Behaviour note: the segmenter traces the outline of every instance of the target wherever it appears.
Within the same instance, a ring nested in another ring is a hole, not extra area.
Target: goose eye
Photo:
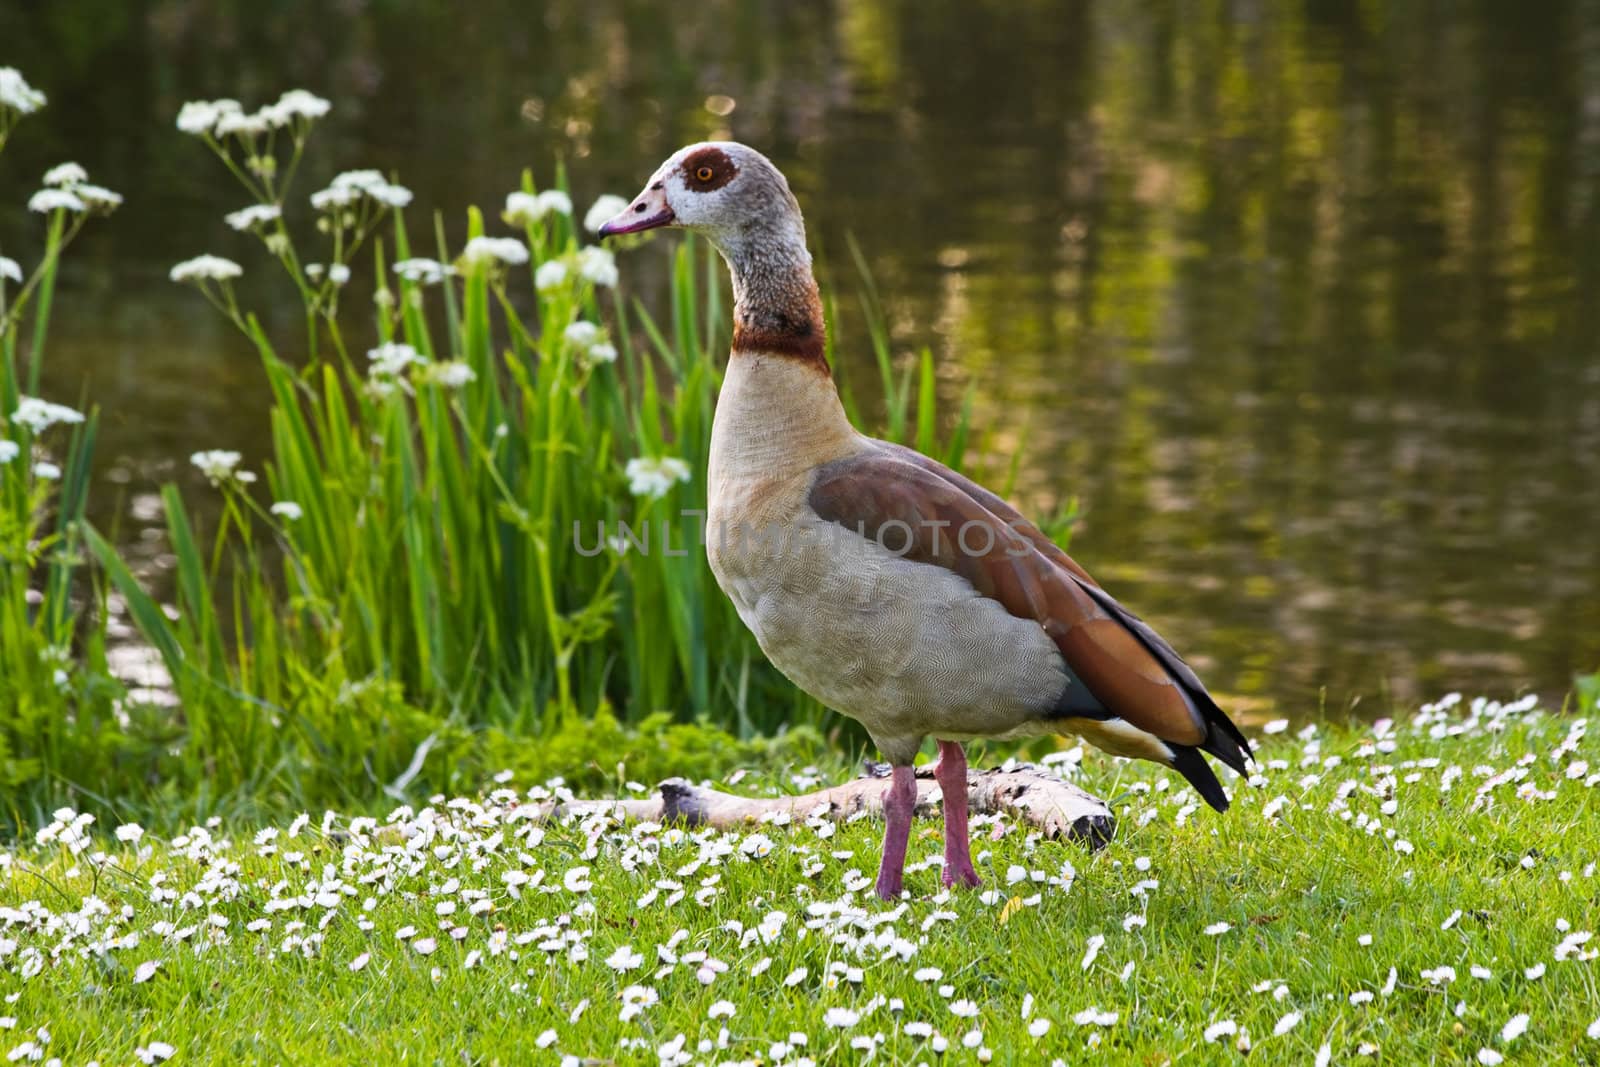
[[[702,166],[696,169],[695,174],[696,179],[702,182],[708,182],[714,177],[714,172],[712,168],[708,166]]]

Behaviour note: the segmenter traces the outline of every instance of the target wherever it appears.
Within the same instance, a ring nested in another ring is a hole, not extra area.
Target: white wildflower
[[[535,273],[535,286],[538,291],[545,292],[555,289],[565,283],[568,275],[568,269],[565,263],[558,260],[549,260],[539,266]]]
[[[1086,971],[1092,966],[1105,942],[1105,937],[1101,934],[1091,935],[1086,944],[1086,950],[1081,962],[1081,969]]]
[[[431,365],[426,371],[424,376],[425,380],[450,389],[460,389],[476,379],[475,371],[464,361],[444,361]]]
[[[644,959],[643,955],[635,951],[631,945],[624,944],[616,949],[606,960],[606,964],[614,970],[620,972],[625,972],[637,969],[642,965]]]
[[[360,199],[360,190],[349,187],[329,187],[311,194],[310,203],[315,210],[322,211],[327,211],[352,205]]]
[[[352,972],[358,972],[366,967],[370,959],[370,953],[363,952],[351,959],[347,966],[348,970]]]
[[[268,115],[261,112],[246,113],[241,110],[228,112],[219,116],[212,130],[215,136],[220,137],[236,134],[242,138],[252,138],[266,133],[272,128]]]
[[[303,509],[298,503],[291,501],[276,501],[270,507],[270,512],[291,522],[300,520],[303,516]]]
[[[230,450],[209,450],[192,454],[190,458],[191,464],[201,471],[214,487],[230,481],[246,483],[256,480],[251,472],[238,469],[243,457],[239,452]]]
[[[691,481],[691,469],[684,460],[674,457],[641,458],[629,459],[625,471],[632,495],[658,499],[666,495],[676,483]]]
[[[46,104],[46,96],[30,86],[20,72],[13,67],[0,67],[0,108],[9,109],[23,115],[30,114]]]
[[[552,211],[568,215],[572,214],[572,203],[567,194],[559,190],[547,190],[536,195],[518,191],[507,195],[502,216],[507,224],[517,226],[526,226],[539,221]]]
[[[319,119],[327,115],[332,108],[329,101],[303,89],[292,89],[283,93],[275,105],[270,108],[274,118],[289,120],[300,118],[311,120]]]
[[[8,439],[0,438],[0,464],[8,463],[15,459],[20,453],[20,446],[15,442]]]
[[[53,463],[40,461],[34,464],[33,471],[36,477],[46,480],[59,480],[62,473],[61,468]]]
[[[469,240],[460,257],[460,264],[469,267],[479,267],[500,263],[511,265],[526,264],[530,258],[526,244],[515,238],[501,238],[478,236]]]
[[[212,101],[191,101],[182,105],[176,121],[177,127],[183,132],[198,136],[212,133],[219,120],[225,115],[236,113],[241,110],[237,101],[226,99]]]
[[[371,168],[343,172],[335,177],[328,187],[313,194],[310,199],[313,209],[324,211],[352,205],[363,196],[390,207],[402,208],[409,204],[414,195],[405,187],[387,181],[380,172]]]
[[[424,285],[435,285],[443,281],[445,277],[456,272],[453,267],[428,258],[415,257],[395,262],[392,269],[405,280]]]
[[[236,231],[249,231],[281,217],[281,208],[274,204],[254,204],[225,215],[225,222]]]
[[[36,435],[57,424],[78,424],[84,422],[84,415],[74,409],[33,397],[22,396],[9,418],[11,422],[25,426]]]
[[[577,256],[577,268],[580,275],[586,280],[597,286],[614,287],[618,284],[619,274],[614,255],[610,250],[596,246],[590,246],[580,250]]]
[[[1477,1054],[1477,1061],[1485,1067],[1497,1067],[1503,1062],[1503,1058],[1502,1054],[1491,1048],[1485,1047],[1481,1047]]]
[[[1442,986],[1452,983],[1457,979],[1457,973],[1453,967],[1446,965],[1442,965],[1433,969],[1425,969],[1420,972],[1421,978],[1431,984]]]
[[[953,1002],[948,1006],[951,1013],[962,1018],[975,1018],[979,1013],[979,1009],[973,1001],[966,999],[961,999]]]
[[[0,280],[9,279],[20,284],[24,279],[20,264],[16,260],[0,255]]]
[[[578,320],[568,325],[563,332],[563,337],[576,348],[586,351],[600,338],[600,327],[594,323],[582,320]]]
[[[586,353],[589,363],[614,363],[618,357],[618,351],[615,346],[609,343],[599,343],[590,347]]]
[[[714,1019],[722,1019],[731,1018],[735,1015],[736,1009],[734,1004],[727,1000],[719,1000],[711,1005],[708,1010],[708,1017]]]
[[[1235,1035],[1238,1031],[1238,1024],[1232,1020],[1220,1020],[1209,1025],[1203,1032],[1204,1040],[1208,1043],[1214,1043],[1222,1038]]]
[[[406,187],[392,183],[385,183],[381,185],[370,187],[365,190],[369,197],[389,207],[398,209],[407,206],[413,198],[413,193]]]
[[[1302,1013],[1298,1011],[1291,1011],[1280,1018],[1275,1025],[1273,1031],[1274,1036],[1282,1036],[1295,1028],[1301,1021],[1303,1017]]]
[[[181,283],[215,281],[224,282],[242,276],[242,269],[239,264],[222,257],[206,254],[182,262],[174,266],[169,273],[172,281]]]
[[[1115,1024],[1120,1016],[1115,1012],[1102,1012],[1096,1007],[1089,1007],[1077,1013],[1074,1017],[1074,1022],[1080,1026],[1088,1026],[1109,1027]]]
[[[538,194],[537,198],[545,213],[552,211],[562,214],[571,215],[573,210],[573,205],[568,194],[560,190],[546,190]]]
[[[370,362],[369,375],[373,377],[396,377],[403,373],[408,367],[425,363],[425,358],[411,345],[401,342],[383,342],[366,353]]]
[[[46,172],[42,180],[44,186],[54,186],[68,187],[88,181],[88,175],[85,169],[75,162],[66,162],[55,166]]]
[[[141,840],[145,833],[144,829],[137,823],[125,823],[118,826],[115,831],[115,836],[120,842],[136,844]]]
[[[80,184],[73,187],[71,191],[89,208],[98,210],[104,214],[108,214],[124,202],[124,198],[119,194],[102,186],[91,184]]]
[[[147,1046],[136,1048],[135,1055],[143,1064],[150,1065],[170,1059],[178,1051],[172,1044],[160,1041],[153,1041]]]
[[[1504,1025],[1501,1032],[1501,1040],[1506,1043],[1512,1042],[1526,1032],[1530,1021],[1530,1015],[1526,1013],[1520,1013],[1510,1018]]]
[[[145,983],[154,977],[160,965],[161,960],[153,960],[140,963],[135,970],[133,980],[135,984]]]
[[[35,193],[29,200],[27,206],[29,210],[40,213],[47,213],[57,210],[65,210],[75,212],[84,212],[88,207],[80,197],[70,190],[58,188],[46,188]]]
[[[856,1011],[840,1007],[834,1007],[827,1010],[824,1016],[824,1024],[832,1028],[847,1028],[856,1025],[860,1017]]]
[[[1232,927],[1230,923],[1224,921],[1220,921],[1209,925],[1204,928],[1203,933],[1208,936],[1219,936],[1230,931]]]
[[[1050,1029],[1052,1024],[1049,1019],[1043,1018],[1032,1020],[1027,1029],[1030,1036],[1037,1038],[1043,1037]]]
[[[583,225],[590,233],[597,233],[602,226],[613,217],[625,210],[629,205],[629,201],[622,197],[612,194],[605,194],[596,199],[584,216]]]

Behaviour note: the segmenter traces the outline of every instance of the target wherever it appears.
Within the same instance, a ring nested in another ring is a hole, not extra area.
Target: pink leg
[[[982,884],[971,860],[968,826],[968,786],[967,763],[962,746],[957,742],[939,740],[940,756],[934,775],[942,790],[945,827],[945,840],[943,880],[947,886],[962,885],[974,887]]]
[[[895,766],[892,770],[892,777],[883,799],[886,827],[881,864],[876,886],[877,895],[887,901],[900,897],[912,817],[917,797],[914,769],[910,766]]]

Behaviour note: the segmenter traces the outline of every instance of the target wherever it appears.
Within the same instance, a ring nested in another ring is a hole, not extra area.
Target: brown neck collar
[[[722,251],[732,274],[734,296],[732,349],[735,355],[743,353],[776,355],[813,364],[825,375],[830,373],[825,353],[825,327],[819,291],[811,269],[811,260],[802,236],[798,241],[736,242]]]

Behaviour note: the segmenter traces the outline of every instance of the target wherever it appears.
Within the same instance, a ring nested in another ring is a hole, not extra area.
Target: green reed
[[[0,794],[9,800],[2,810],[11,815],[19,790],[67,767],[91,781],[116,774],[122,749],[107,737],[119,733],[116,699],[119,689],[106,670],[104,629],[93,610],[100,593],[87,579],[81,534],[98,418],[38,397],[61,255],[92,217],[111,213],[122,198],[89,182],[82,168],[71,164],[51,169],[20,221],[42,216],[44,234],[36,265],[27,273],[17,260],[0,253]],[[0,150],[22,117],[43,106],[45,100],[10,70],[1,72],[14,94],[0,100]]]

